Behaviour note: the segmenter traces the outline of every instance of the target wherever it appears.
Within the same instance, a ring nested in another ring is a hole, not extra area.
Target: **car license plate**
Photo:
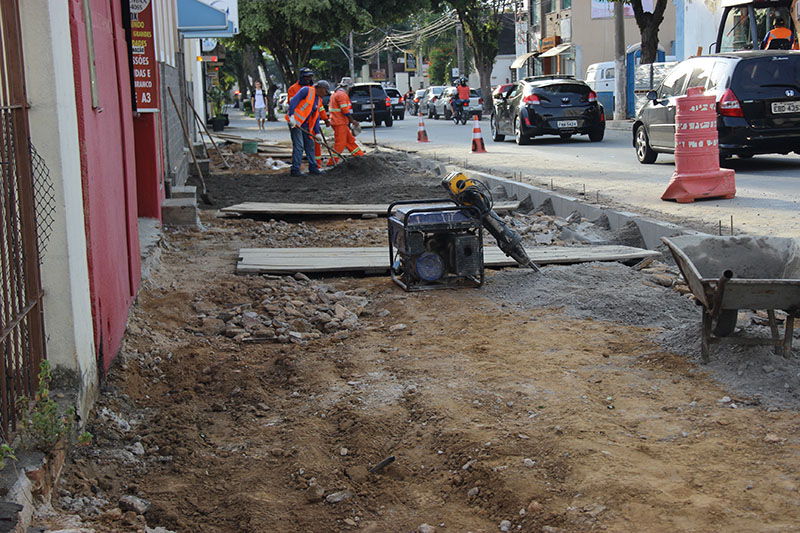
[[[800,102],[796,101],[791,102],[773,102],[771,105],[771,109],[773,114],[795,113],[800,113]]]
[[[564,120],[560,121],[557,121],[557,127],[560,128],[574,128],[578,127],[578,121],[576,120]]]
[[[373,108],[373,104],[362,104],[361,108],[365,110],[369,110]]]

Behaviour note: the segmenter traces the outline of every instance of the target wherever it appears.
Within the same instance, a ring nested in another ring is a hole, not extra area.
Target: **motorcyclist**
[[[461,76],[457,81],[456,85],[457,91],[453,98],[450,100],[450,105],[453,116],[457,115],[456,110],[457,106],[463,109],[463,106],[469,103],[470,95],[470,90],[466,76]]]

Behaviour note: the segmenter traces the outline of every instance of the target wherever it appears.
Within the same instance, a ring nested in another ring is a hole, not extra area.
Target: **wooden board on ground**
[[[275,274],[356,272],[373,273],[387,272],[389,268],[388,247],[357,247],[353,248],[240,248],[237,269],[237,274]],[[537,265],[554,264],[567,264],[596,261],[620,261],[639,260],[649,257],[660,256],[660,252],[619,245],[569,247],[551,246],[530,247],[527,251],[529,256]],[[500,267],[516,265],[515,261],[507,257],[502,251],[495,247],[484,248],[484,259],[486,267]]]
[[[237,135],[216,132],[212,132],[212,136],[218,139],[228,141],[241,143],[242,142],[256,142],[260,145],[265,146],[288,146],[291,150],[291,144],[285,141],[281,141],[267,140],[260,137],[245,137]]]
[[[224,213],[237,213],[243,215],[255,215],[259,214],[270,215],[338,215],[359,216],[365,214],[385,215],[390,204],[314,204],[280,203],[245,202],[220,209]],[[518,209],[520,202],[516,201],[509,202],[496,202],[493,209],[499,213],[511,211]]]

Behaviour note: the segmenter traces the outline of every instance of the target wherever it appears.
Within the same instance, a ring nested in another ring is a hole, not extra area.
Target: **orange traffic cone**
[[[477,113],[474,117],[473,131],[472,138],[472,146],[471,151],[474,153],[487,153],[482,136],[478,118]]]
[[[420,111],[419,116],[419,121],[417,138],[417,142],[429,142],[426,130],[425,129],[422,114]]]

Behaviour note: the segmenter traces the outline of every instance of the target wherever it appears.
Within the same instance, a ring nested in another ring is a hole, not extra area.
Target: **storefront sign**
[[[131,48],[134,84],[136,96],[136,112],[158,112],[159,96],[157,90],[157,75],[158,67],[156,61],[153,22],[153,8],[151,0],[130,0],[131,26]]]

